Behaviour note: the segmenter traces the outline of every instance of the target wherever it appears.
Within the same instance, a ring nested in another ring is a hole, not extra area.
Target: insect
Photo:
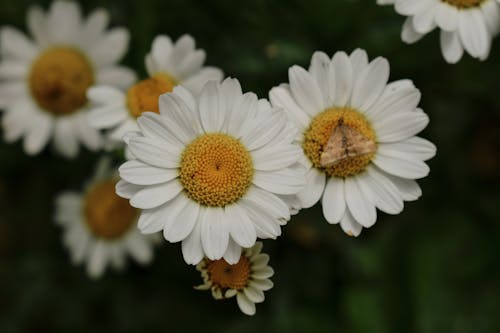
[[[331,134],[327,142],[323,147],[323,151],[320,157],[320,165],[323,167],[329,167],[334,166],[344,160],[370,154],[375,152],[377,147],[375,142],[357,130],[345,124],[343,118],[339,118],[337,125],[333,129]]]

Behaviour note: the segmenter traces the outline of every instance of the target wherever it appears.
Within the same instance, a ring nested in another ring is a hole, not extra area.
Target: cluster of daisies
[[[338,224],[347,235],[356,236],[376,223],[378,210],[390,214],[401,214],[405,202],[418,199],[422,192],[416,181],[430,173],[426,161],[435,155],[436,149],[432,143],[416,135],[428,125],[429,118],[418,106],[422,95],[410,80],[389,81],[389,62],[381,56],[370,61],[365,50],[358,49],[351,53],[337,52],[332,57],[322,52],[313,53],[308,69],[295,65],[288,70],[289,81],[272,88],[267,99],[243,90],[238,79],[226,78],[219,68],[204,66],[206,55],[187,34],[174,41],[165,35],[155,37],[145,61],[148,77],[139,80],[133,70],[117,64],[128,49],[129,35],[125,28],[108,28],[109,17],[105,10],[97,9],[84,18],[78,5],[70,1],[54,1],[47,11],[37,7],[29,8],[26,21],[32,40],[11,26],[0,29],[0,106],[3,110],[2,124],[5,141],[22,140],[24,151],[31,156],[40,153],[50,142],[54,152],[69,158],[77,158],[81,144],[91,151],[104,151],[92,178],[81,191],[67,191],[57,196],[54,219],[63,229],[63,239],[75,264],[85,264],[89,277],[100,278],[108,266],[124,269],[128,255],[141,264],[151,263],[154,248],[164,240],[180,244],[184,261],[201,272],[203,283],[197,289],[210,290],[215,300],[236,297],[239,308],[247,315],[255,314],[255,304],[264,301],[264,291],[271,289],[273,271],[258,239],[277,239],[293,214],[321,202],[325,220],[331,224]],[[474,57],[485,59],[500,22],[500,5],[494,0],[377,0],[382,4],[393,3],[398,12],[409,17],[403,29],[403,41],[414,42],[437,26],[442,29],[441,39],[445,60],[457,62],[465,50]],[[117,150],[123,151],[124,162],[118,167],[105,155]]]

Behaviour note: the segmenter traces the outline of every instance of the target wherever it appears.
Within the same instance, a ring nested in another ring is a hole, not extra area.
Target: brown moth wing
[[[372,140],[368,138],[358,131],[342,123],[335,127],[329,139],[325,145],[320,160],[321,167],[329,167],[334,165],[345,159],[370,154],[376,151],[376,143]]]
[[[323,148],[323,151],[320,157],[320,166],[325,167],[331,166],[340,161],[347,158],[345,146],[344,134],[341,127],[344,125],[338,125],[333,129],[331,134],[327,142]]]

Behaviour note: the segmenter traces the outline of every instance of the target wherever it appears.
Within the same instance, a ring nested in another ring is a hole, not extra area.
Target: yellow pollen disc
[[[185,149],[182,155],[180,167],[180,177],[181,183],[189,197],[202,205],[216,207],[223,207],[238,200],[245,194],[251,183],[253,176],[253,164],[249,153],[240,141],[228,135],[216,133],[202,135],[189,144]]]
[[[87,194],[84,206],[85,221],[89,229],[96,237],[108,239],[113,239],[118,238],[126,233],[136,220],[138,210],[130,206],[127,200],[116,195],[115,190],[116,181],[108,180],[97,184],[92,187]]]
[[[363,171],[368,166],[376,152],[360,156],[348,157],[344,159],[332,166],[327,167],[323,167],[320,162],[323,150],[333,131],[340,123],[353,129],[372,141],[376,142],[376,138],[375,133],[364,116],[357,111],[349,108],[330,108],[317,115],[311,122],[309,127],[304,134],[304,141],[302,146],[305,153],[315,167],[324,171],[328,176],[343,177],[347,177],[355,175]],[[340,118],[343,121],[339,122]]]
[[[39,106],[48,112],[58,115],[70,114],[87,104],[86,91],[94,82],[93,68],[85,55],[76,49],[68,47],[55,47],[49,49],[44,52],[36,59],[32,65],[29,77],[29,85],[31,94]]]
[[[451,5],[458,8],[470,8],[479,6],[483,2],[486,0],[442,0],[442,1]]]
[[[231,265],[229,264],[223,259],[208,262],[206,268],[209,278],[213,285],[223,289],[230,289],[241,290],[246,287],[249,279],[251,270],[250,266],[250,262],[247,257],[242,256],[237,264]]]
[[[172,91],[177,84],[177,82],[169,75],[165,73],[159,73],[152,77],[141,81],[137,83],[128,90],[127,97],[127,104],[130,114],[134,117],[139,117],[142,113],[147,111],[152,112],[159,113],[158,99],[160,95]]]

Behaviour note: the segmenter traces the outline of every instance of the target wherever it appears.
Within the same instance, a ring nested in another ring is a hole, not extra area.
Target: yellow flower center
[[[240,141],[225,134],[213,133],[202,135],[189,144],[185,149],[182,155],[180,167],[180,177],[181,183],[190,198],[203,205],[215,207],[223,207],[237,201],[245,194],[251,183],[253,176],[253,164],[249,153]]]
[[[147,111],[152,112],[159,113],[158,99],[160,95],[172,91],[177,84],[174,78],[166,73],[159,73],[152,77],[141,81],[137,83],[128,90],[127,97],[127,103],[130,114],[134,117],[139,117],[142,113]]]
[[[32,65],[29,77],[29,85],[31,94],[39,106],[45,110],[56,115],[65,115],[76,111],[87,103],[86,93],[87,89],[94,83],[94,75],[92,66],[86,56],[76,49],[69,47],[54,47],[45,51],[36,59]]]
[[[84,207],[85,222],[90,230],[96,237],[108,239],[113,239],[118,238],[125,234],[136,221],[138,210],[130,206],[127,200],[116,195],[115,190],[116,181],[112,180],[107,180],[94,185],[89,191],[86,196]]]
[[[223,259],[208,262],[206,268],[209,278],[213,285],[223,289],[230,289],[241,290],[246,287],[250,276],[251,268],[249,259],[243,255],[236,264],[232,265],[229,264]]]
[[[476,7],[480,5],[482,5],[480,4],[486,0],[442,0],[442,1],[451,5],[458,8],[467,8]]]
[[[328,176],[343,177],[353,176],[363,171],[368,166],[376,152],[371,152],[367,154],[351,154],[355,156],[346,155],[333,165],[324,167],[321,162],[321,157],[324,151],[326,145],[335,129],[339,126],[347,127],[354,132],[373,142],[376,142],[376,137],[373,130],[364,116],[357,111],[349,108],[330,108],[317,115],[312,121],[309,127],[304,134],[304,141],[302,146],[305,153],[315,167],[324,171]],[[346,143],[347,137],[337,143],[341,146],[335,148],[342,152],[345,150],[348,152],[349,146],[343,147]]]

